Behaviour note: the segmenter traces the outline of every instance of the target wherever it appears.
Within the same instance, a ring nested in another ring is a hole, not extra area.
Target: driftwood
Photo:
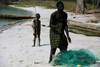
[[[84,13],[89,14],[93,14],[99,22],[100,20],[100,9],[93,9],[89,10],[85,10],[87,11]]]
[[[93,13],[93,14],[100,23],[100,13]]]
[[[96,13],[100,13],[100,9],[93,9],[91,10],[86,10],[85,13],[88,14]]]
[[[32,17],[28,15],[21,15],[9,14],[0,14],[0,18],[13,19],[32,19],[36,17]]]
[[[47,26],[43,24],[42,24],[43,27],[49,27],[51,26]]]

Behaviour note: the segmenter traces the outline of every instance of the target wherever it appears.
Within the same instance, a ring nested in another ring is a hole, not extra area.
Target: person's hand
[[[33,26],[36,27],[38,26]]]
[[[68,37],[67,36],[69,43],[71,43],[71,39],[72,38]]]
[[[61,29],[61,25],[57,25],[57,28],[60,29]]]

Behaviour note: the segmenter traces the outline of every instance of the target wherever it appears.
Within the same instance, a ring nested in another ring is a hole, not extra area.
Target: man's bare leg
[[[52,49],[51,48],[50,55],[49,64],[52,60],[52,55],[55,55],[56,49],[56,48]]]

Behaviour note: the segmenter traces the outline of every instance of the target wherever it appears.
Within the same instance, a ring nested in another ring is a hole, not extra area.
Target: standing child
[[[32,27],[33,29],[34,40],[33,44],[34,43],[32,47],[36,46],[35,45],[37,35],[38,36],[39,44],[40,47],[40,37],[41,25],[41,21],[39,20],[40,18],[40,14],[38,12],[36,15],[36,19],[34,20],[33,21]]]

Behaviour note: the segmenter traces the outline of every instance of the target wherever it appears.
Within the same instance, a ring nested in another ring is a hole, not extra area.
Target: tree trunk
[[[84,14],[85,10],[86,7],[87,9],[85,2],[85,0],[77,0],[77,5],[76,10],[76,14]]]
[[[97,0],[97,7],[100,7],[100,0]]]

